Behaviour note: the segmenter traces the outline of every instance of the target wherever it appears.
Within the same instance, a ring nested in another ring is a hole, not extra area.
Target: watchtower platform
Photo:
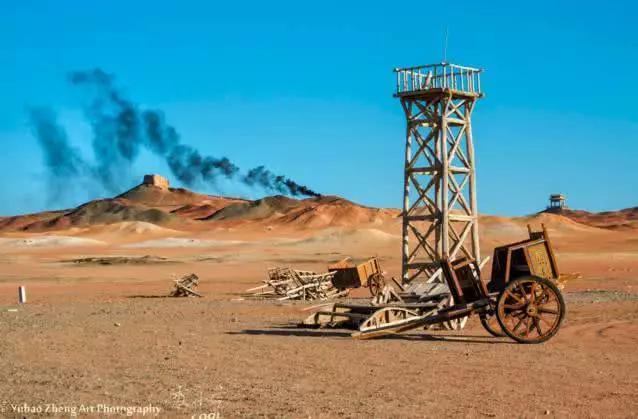
[[[567,208],[566,201],[566,196],[562,194],[551,194],[549,198],[549,206],[546,208],[549,210],[560,210],[565,209]]]
[[[396,88],[395,97],[413,97],[426,98],[429,96],[438,96],[442,94],[449,94],[456,97],[479,98],[483,96],[481,89],[480,78],[481,69],[469,67],[448,63],[440,63],[404,68],[395,68],[396,78]]]

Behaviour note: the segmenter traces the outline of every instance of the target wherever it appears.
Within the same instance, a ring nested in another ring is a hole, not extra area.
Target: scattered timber
[[[192,273],[193,274],[186,275],[179,279],[174,280],[174,288],[168,296],[175,297],[203,297],[200,293],[196,292],[195,289],[199,283],[199,278],[196,274]]]
[[[339,289],[333,284],[334,272],[318,273],[310,271],[298,270],[287,267],[277,267],[268,270],[268,278],[263,281],[263,285],[246,290],[247,296],[259,298],[274,298],[281,301],[286,300],[302,300],[306,301],[317,300],[326,300],[348,295],[349,289]]]

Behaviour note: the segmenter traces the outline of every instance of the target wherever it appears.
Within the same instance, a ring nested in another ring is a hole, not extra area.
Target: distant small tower
[[[565,195],[561,194],[551,194],[549,198],[550,205],[549,205],[547,209],[550,210],[558,210],[565,209],[567,208]]]
[[[465,257],[480,261],[475,161],[471,122],[471,116],[477,100],[483,97],[480,82],[481,69],[467,67],[445,63],[396,69],[396,90],[394,96],[400,99],[406,120],[404,175],[402,278],[403,283],[417,282],[442,282],[441,269],[441,260]]]
[[[156,174],[148,174],[144,176],[143,180],[143,184],[146,185],[155,186],[164,189],[168,189],[169,187],[169,183],[168,179],[160,175]]]

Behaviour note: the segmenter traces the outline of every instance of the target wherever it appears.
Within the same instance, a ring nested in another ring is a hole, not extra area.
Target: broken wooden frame
[[[202,295],[194,290],[198,286],[199,282],[199,278],[196,274],[192,273],[184,276],[179,279],[174,279],[174,288],[168,296],[175,297],[202,297]]]
[[[450,304],[450,294],[445,284],[435,283],[429,284],[414,284],[402,291],[396,291],[390,286],[385,287],[377,296],[373,297],[369,304],[344,303],[337,303],[311,307],[310,309],[318,308],[320,309],[307,317],[300,325],[301,327],[322,328],[347,328],[361,331],[361,327],[371,327],[378,324],[381,320],[390,321],[394,319],[425,315],[430,314]]]
[[[310,271],[296,270],[289,267],[277,267],[268,270],[268,276],[263,285],[246,290],[249,297],[268,298],[275,298],[279,300],[324,300],[339,297],[347,294],[348,290],[340,289],[336,288],[333,283],[334,272],[322,273],[317,273]]]

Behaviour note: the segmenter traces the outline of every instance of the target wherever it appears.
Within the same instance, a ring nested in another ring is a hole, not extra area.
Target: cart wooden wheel
[[[420,316],[416,312],[402,308],[392,307],[386,307],[378,310],[373,313],[359,325],[359,331],[362,332],[382,328],[398,321],[405,320],[409,318]]]
[[[369,277],[367,285],[369,289],[370,293],[373,297],[377,296],[384,287],[386,285],[384,277],[379,273],[375,273]]]
[[[487,332],[489,332],[492,336],[499,337],[508,336],[503,332],[496,315],[482,314],[481,313],[480,318],[481,323]]]
[[[541,343],[546,341],[557,333],[564,318],[566,309],[564,300],[560,291],[554,283],[546,279],[533,276],[528,276],[509,282],[498,298],[496,315],[499,323],[504,333],[519,343]]]

